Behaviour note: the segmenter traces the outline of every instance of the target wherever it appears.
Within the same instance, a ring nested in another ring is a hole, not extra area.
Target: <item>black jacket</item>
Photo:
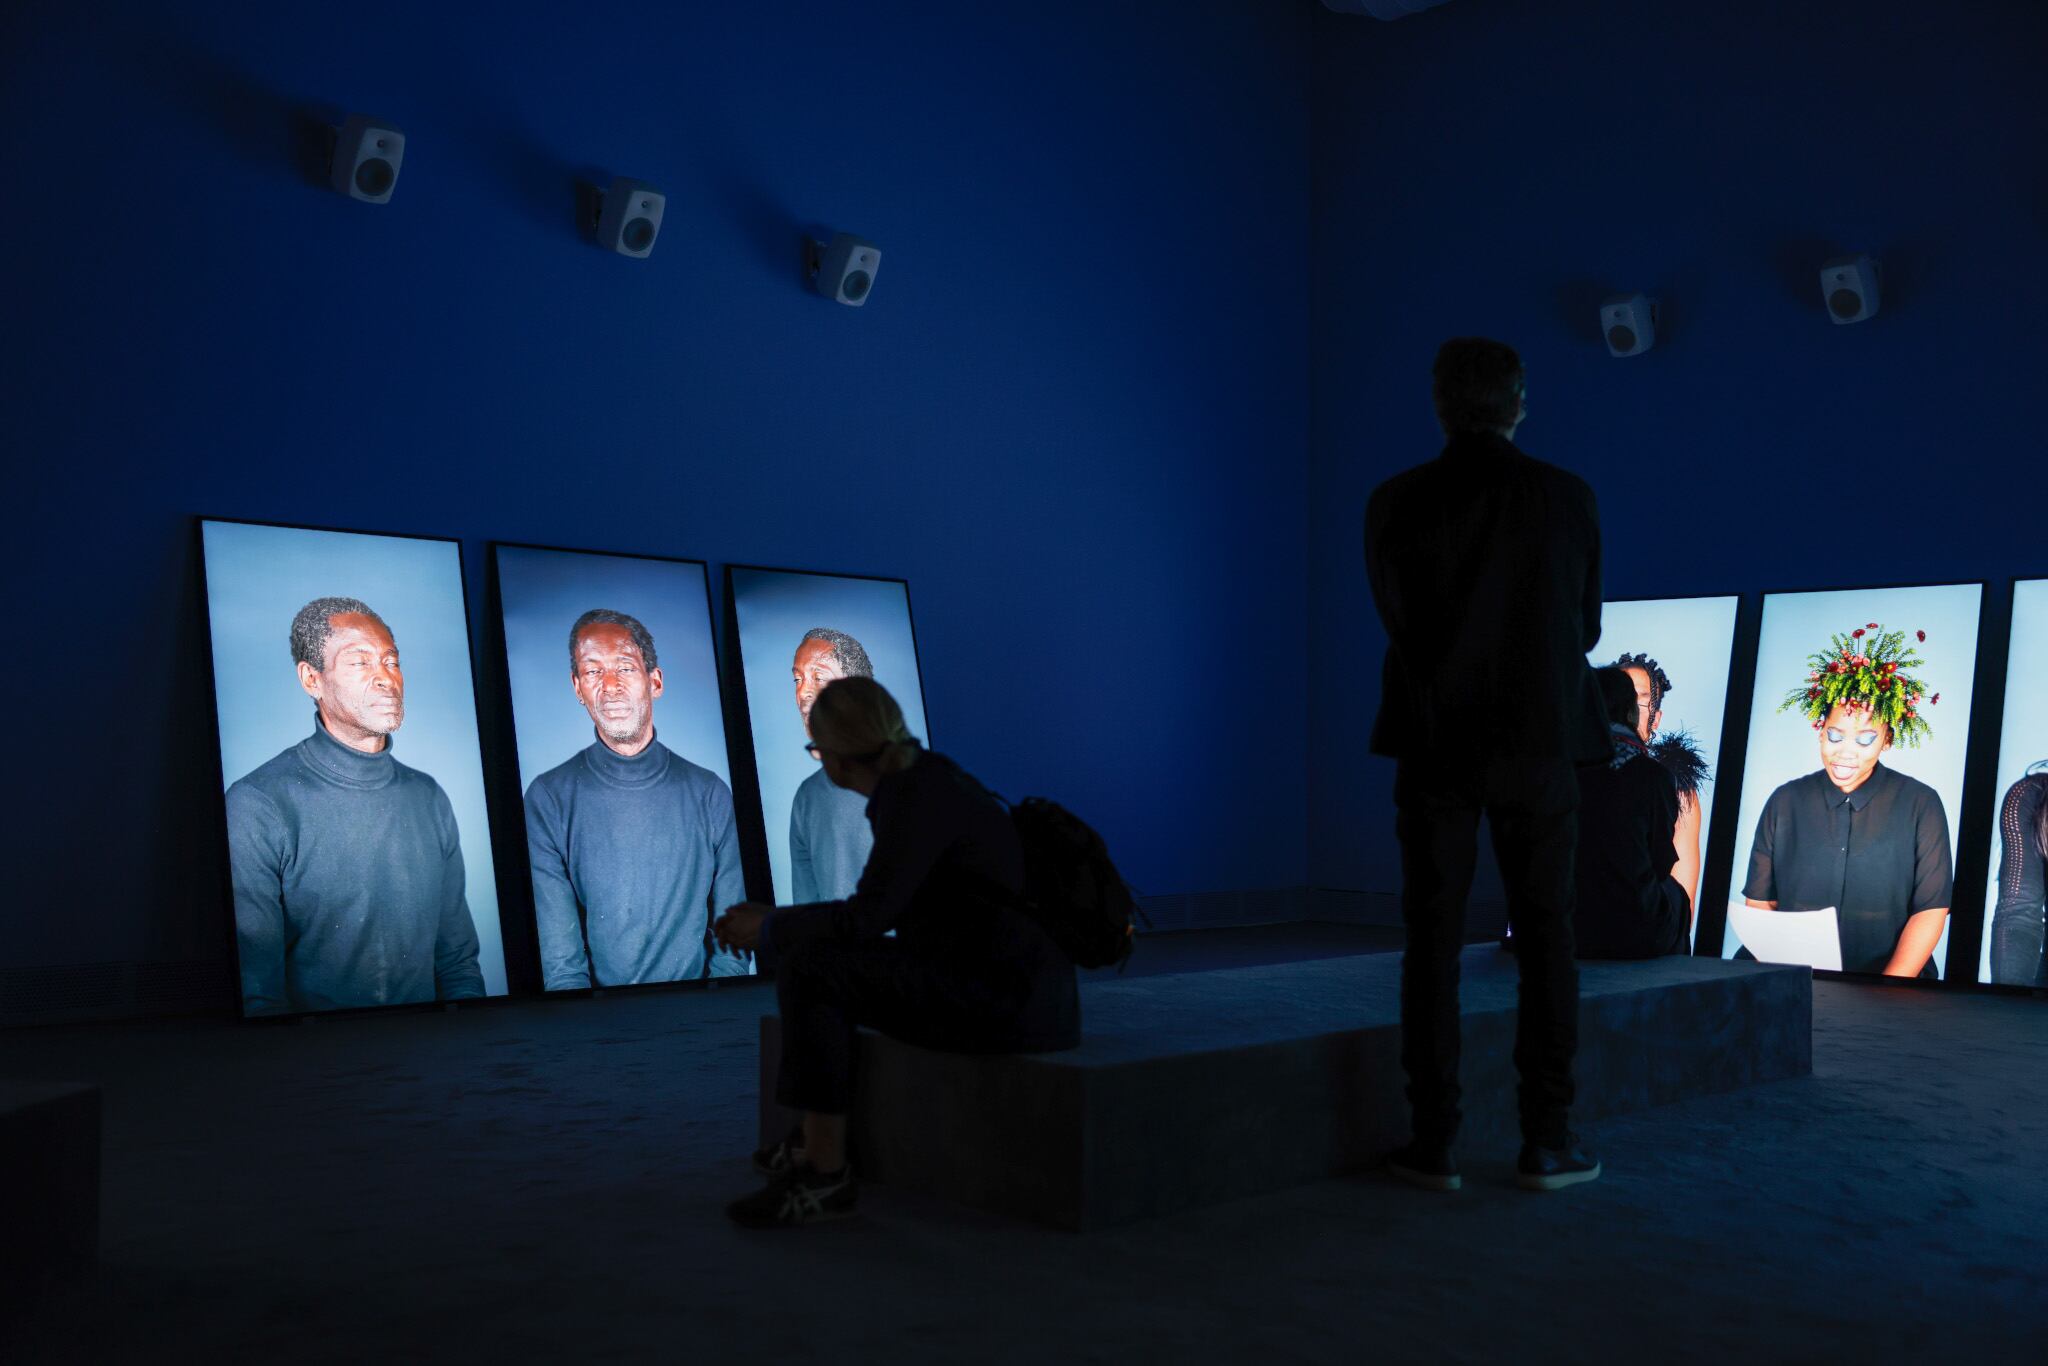
[[[1607,763],[1582,766],[1577,772],[1581,796],[1575,869],[1577,894],[1574,924],[1577,953],[1582,958],[1640,959],[1684,951],[1687,925],[1684,897],[1669,875],[1677,859],[1673,833],[1678,811],[1676,785],[1670,774],[1631,736],[1613,742],[1613,758]]]
[[[875,843],[855,892],[845,900],[782,908],[764,926],[764,963],[771,967],[786,954],[878,940],[892,928],[903,953],[952,978],[973,983],[976,995],[1013,1013],[1007,1044],[1031,1050],[1071,1047],[1078,1040],[1079,1012],[1074,966],[1018,903],[1024,883],[1024,852],[1010,814],[986,789],[946,756],[924,751],[910,768],[882,778],[868,803]]]
[[[1502,758],[1601,760],[1609,753],[1599,691],[1585,657],[1600,638],[1600,546],[1596,503],[1590,487],[1577,476],[1529,457],[1497,434],[1464,434],[1452,439],[1438,458],[1387,480],[1371,496],[1365,518],[1366,562],[1376,605],[1388,635],[1380,710],[1369,741],[1373,753],[1398,757],[1484,755]],[[1473,733],[1474,718],[1486,713],[1498,719],[1484,736]]]

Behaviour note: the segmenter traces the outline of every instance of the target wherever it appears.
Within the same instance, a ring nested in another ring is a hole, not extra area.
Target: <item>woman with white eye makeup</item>
[[[1913,747],[1932,730],[1921,711],[1938,701],[1910,671],[1923,664],[1904,633],[1872,623],[1834,638],[1829,649],[1810,656],[1808,680],[1789,692],[1779,710],[1797,709],[1809,718],[1818,740],[1820,770],[1779,786],[1768,799],[1758,824],[1742,895],[1750,907],[1794,911],[1837,909],[1843,970],[1906,977],[1934,975],[1931,960],[1948,917],[1954,883],[1947,814],[1933,788],[1884,765],[1881,758],[1894,742]]]

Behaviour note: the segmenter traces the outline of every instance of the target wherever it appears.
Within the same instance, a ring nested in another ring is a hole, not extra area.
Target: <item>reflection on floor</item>
[[[726,1225],[719,1206],[750,1186],[755,1018],[773,999],[757,986],[255,1027],[192,1021],[0,1033],[0,1075],[98,1080],[107,1088],[103,1271],[30,1310],[0,1340],[4,1362],[698,1359],[936,1362],[1375,1360],[2038,1360],[2048,1232],[2048,1002],[1822,981],[1816,985],[1815,1076],[1603,1121],[1590,1136],[1610,1167],[1601,1182],[1549,1197],[1514,1190],[1506,1151],[1468,1151],[1461,1195],[1429,1196],[1368,1173],[1081,1237],[1038,1230],[870,1187],[856,1220],[788,1234],[746,1235]],[[1135,970],[1323,957],[1386,946],[1357,927],[1282,926],[1146,942]]]

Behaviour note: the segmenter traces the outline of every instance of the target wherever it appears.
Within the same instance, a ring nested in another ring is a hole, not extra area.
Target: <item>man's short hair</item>
[[[1496,432],[1514,427],[1519,418],[1525,381],[1524,367],[1514,349],[1501,342],[1479,337],[1461,337],[1448,340],[1438,350],[1433,369],[1433,397],[1440,423],[1447,433]]]
[[[813,628],[805,633],[798,648],[812,641],[823,641],[829,645],[844,675],[850,677],[873,677],[873,667],[869,656],[859,641],[844,632],[829,628]]]
[[[658,659],[652,635],[641,622],[631,615],[607,609],[591,609],[577,618],[570,631],[568,643],[572,677],[576,674],[578,661],[577,648],[580,636],[585,629],[594,625],[612,625],[624,627],[641,655],[645,667],[650,670],[658,667]]]
[[[333,632],[332,619],[336,615],[355,614],[368,617],[390,634],[396,635],[375,611],[357,598],[339,596],[324,596],[310,601],[297,612],[291,624],[289,639],[292,657],[295,663],[309,664],[318,672],[324,672],[327,646]]]
[[[1595,676],[1600,688],[1604,709],[1610,722],[1627,726],[1631,731],[1635,730],[1638,717],[1638,701],[1633,680],[1623,668],[1607,666],[1595,670]]]

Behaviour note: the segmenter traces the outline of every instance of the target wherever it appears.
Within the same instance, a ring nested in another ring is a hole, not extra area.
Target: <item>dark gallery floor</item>
[[[1603,1121],[1593,1135],[1610,1173],[1591,1187],[1532,1197],[1508,1184],[1510,1153],[1471,1152],[1462,1195],[1426,1196],[1369,1173],[1084,1236],[1041,1231],[871,1186],[856,1220],[792,1233],[741,1234],[720,1217],[721,1202],[752,1185],[743,1163],[754,1136],[755,1018],[773,999],[759,988],[643,993],[261,1027],[187,1021],[0,1033],[0,1076],[95,1080],[105,1087],[103,1269],[17,1314],[0,1346],[3,1361],[701,1360],[1158,1361],[2038,1360],[2048,1289],[2048,1001],[1817,982],[1813,1076]],[[1136,969],[1162,973],[1383,951],[1397,938],[1386,929],[1313,924],[1149,936]]]

